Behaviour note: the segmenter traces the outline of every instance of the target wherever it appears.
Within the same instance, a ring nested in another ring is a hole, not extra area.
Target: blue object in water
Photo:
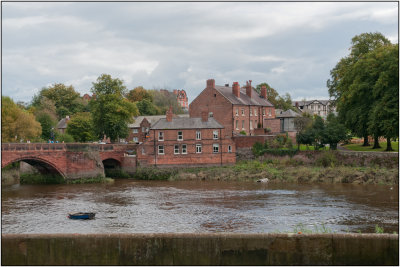
[[[70,219],[94,219],[95,215],[95,213],[90,213],[81,212],[77,213],[69,214],[68,217]]]

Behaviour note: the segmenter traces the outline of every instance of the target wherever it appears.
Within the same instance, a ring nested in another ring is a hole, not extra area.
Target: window
[[[242,117],[243,116],[245,115],[245,111],[243,107],[241,110]]]
[[[134,133],[138,133],[138,129],[136,128],[135,128],[131,131]]]
[[[268,116],[271,116],[272,115],[271,110],[272,109],[268,109]]]
[[[213,112],[209,112],[209,117],[213,117]]]
[[[146,127],[146,130],[144,131],[149,132],[149,127]]]
[[[214,97],[216,97],[216,94],[214,94]]]
[[[232,151],[232,146],[230,145],[228,145],[228,153],[231,153]]]
[[[133,137],[133,142],[138,142],[138,137]]]
[[[213,144],[213,153],[218,153],[219,151],[219,144]]]
[[[255,129],[258,128],[258,124],[256,119],[254,122],[254,127]]]
[[[186,144],[182,144],[182,154],[187,154],[187,145]]]
[[[265,116],[266,112],[265,113],[265,109],[263,109],[263,116]]]
[[[143,156],[144,154],[145,156],[145,148],[143,146],[141,150]]]
[[[250,129],[253,129],[253,125],[251,120],[250,123]]]
[[[250,107],[249,112],[250,116],[252,116],[252,109]]]
[[[213,131],[213,139],[218,139],[218,130],[214,130],[216,131]]]
[[[237,119],[236,122],[236,130],[240,129],[238,127],[238,125],[239,121]]]
[[[142,127],[142,132],[145,132],[145,127]]]
[[[238,108],[236,108],[235,113],[236,117],[237,116],[239,115],[239,111]]]
[[[176,144],[174,146],[174,154],[179,154],[179,146],[180,145]]]
[[[178,139],[176,140],[181,141],[183,140],[183,132],[182,131],[178,131],[178,138],[177,136]]]
[[[255,108],[254,111],[254,115],[257,116],[257,108]]]
[[[196,144],[196,153],[202,153],[202,145],[200,144]]]
[[[242,121],[242,129],[244,129],[245,125],[245,121],[243,119]]]
[[[158,154],[164,154],[164,146],[163,145],[159,145],[158,148]]]
[[[163,141],[164,139],[164,137],[163,132],[159,132],[158,139],[159,141]]]
[[[196,131],[196,140],[201,140],[201,131]]]

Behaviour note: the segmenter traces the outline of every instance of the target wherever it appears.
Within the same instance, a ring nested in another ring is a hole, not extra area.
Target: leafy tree
[[[261,92],[261,88],[262,86],[266,86],[267,90],[267,98],[270,103],[274,105],[275,108],[281,109],[285,111],[290,109],[295,110],[292,106],[292,104],[291,97],[289,93],[287,93],[283,96],[279,96],[278,92],[273,88],[271,87],[266,83],[262,83],[258,85],[257,85],[255,89],[259,94]]]
[[[331,71],[331,78],[327,82],[330,96],[334,99],[339,114],[339,118],[345,125],[349,129],[356,135],[364,138],[364,146],[368,146],[368,136],[370,133],[369,125],[370,113],[375,101],[373,97],[372,86],[373,79],[368,74],[368,68],[357,67],[358,62],[363,59],[372,51],[380,47],[385,46],[390,44],[389,40],[379,33],[363,33],[352,38],[352,45],[350,55],[341,59]],[[376,134],[376,131],[372,133]]]
[[[152,102],[147,99],[144,99],[135,103],[139,111],[140,115],[156,115],[161,113],[159,108],[155,106]]]
[[[96,138],[95,137],[93,126],[92,119],[89,113],[78,113],[74,115],[73,115],[70,121],[68,122],[66,132],[73,137],[74,140],[78,142],[83,142],[92,141]]]
[[[323,120],[320,116],[316,115],[315,114],[313,123],[311,127],[312,136],[314,137],[313,146],[314,144],[314,149],[317,150],[320,148],[324,147],[324,142],[323,136],[324,138],[325,125]]]
[[[158,109],[159,114],[165,114],[167,110],[171,107],[174,114],[183,114],[184,112],[180,106],[177,101],[176,94],[175,96],[172,92],[165,90],[149,90],[149,91],[153,98],[153,103]]]
[[[51,137],[51,133],[53,130],[56,123],[53,119],[49,114],[44,112],[40,112],[36,117],[36,119],[40,124],[42,129],[42,133],[41,136],[43,140],[49,140]]]
[[[1,136],[2,142],[13,142],[21,140],[29,140],[36,139],[40,136],[41,132],[41,128],[40,123],[36,121],[34,116],[28,112],[23,110],[15,104],[11,98],[2,95],[2,118],[1,129],[2,131]]]
[[[312,133],[311,127],[307,129],[305,129],[302,131],[297,133],[296,136],[296,141],[298,145],[298,149],[300,149],[300,144],[308,145],[307,146],[307,150],[308,148],[308,146],[313,144],[314,138],[313,131]]]
[[[134,102],[141,101],[145,99],[152,103],[153,100],[152,95],[145,89],[141,86],[138,87],[134,88],[134,89],[129,91],[126,97],[128,97],[126,98],[132,102]]]
[[[327,120],[325,123],[325,127],[322,134],[322,142],[320,143],[329,144],[331,150],[336,150],[337,148],[337,144],[341,141],[343,141],[349,138],[347,134],[347,130],[343,124],[339,123],[338,118],[332,113],[330,113],[327,118]]]
[[[60,142],[69,143],[74,142],[74,138],[70,135],[66,133],[63,134],[61,133],[56,132],[55,137],[56,140]]]
[[[128,134],[128,128],[127,123],[131,122],[133,116],[138,116],[138,111],[136,105],[123,97],[125,94],[126,88],[121,79],[113,79],[110,75],[102,74],[93,85],[91,90],[96,96],[96,98],[91,100],[90,102],[92,113],[93,124],[96,136],[101,139],[105,135],[109,137],[113,142],[118,138],[125,138]]]
[[[306,112],[302,113],[302,116],[294,118],[294,125],[297,131],[300,132],[304,131],[307,128],[311,127],[312,123],[312,118],[310,114]]]

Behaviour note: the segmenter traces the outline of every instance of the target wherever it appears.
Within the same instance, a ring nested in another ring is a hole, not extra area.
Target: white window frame
[[[164,145],[158,145],[158,154],[160,155],[164,155],[165,154]],[[163,152],[160,152],[161,151]]]
[[[245,122],[246,121],[242,120],[242,130],[246,129],[245,128]]]
[[[230,145],[228,145],[228,153],[232,153],[232,146]]]
[[[196,131],[196,140],[201,140],[201,131]]]
[[[245,116],[245,109],[243,108],[242,107],[241,112],[242,116]]]
[[[142,132],[145,132],[145,127],[143,126],[142,128],[141,126]]]
[[[213,117],[213,112],[209,112],[209,117]]]
[[[240,109],[236,108],[235,113],[236,116],[239,116],[239,110]]]
[[[178,131],[177,134],[177,140],[179,141],[183,141],[183,131]],[[180,133],[182,134],[179,134]]]
[[[213,153],[215,154],[219,153],[219,144],[213,144]]]
[[[164,141],[164,135],[162,131],[158,132],[158,141]]]
[[[133,137],[133,142],[138,142],[138,137]]]
[[[238,128],[239,124],[239,120],[236,120],[236,130],[239,130],[239,126]]]
[[[254,111],[254,115],[257,116],[257,108],[255,108]]]
[[[196,153],[202,153],[202,145],[200,144],[196,144]]]
[[[250,121],[250,130],[254,129],[253,128],[253,123],[250,119],[249,123]]]
[[[254,115],[253,114],[251,107],[249,110],[250,116]]]
[[[264,111],[262,112],[264,117],[266,114],[266,112],[264,108],[262,110]]]
[[[270,107],[268,110],[268,115],[269,117],[272,116],[272,112]]]
[[[135,127],[132,131],[132,133],[137,134],[138,133],[138,129],[136,128]]]
[[[143,156],[144,155],[147,154],[145,152],[145,148],[143,146],[141,150]]]
[[[218,139],[218,130],[214,130],[213,133],[213,139],[216,140]]]
[[[179,146],[180,145],[176,144],[174,146],[174,152],[175,156],[176,154],[180,154],[179,151]]]
[[[187,144],[182,144],[181,147],[182,154],[187,154],[188,153],[187,150]]]

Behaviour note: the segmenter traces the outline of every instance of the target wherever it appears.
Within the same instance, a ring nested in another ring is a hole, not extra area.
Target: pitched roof
[[[263,98],[260,97],[259,93],[253,89],[252,90],[252,96],[251,98],[247,96],[245,88],[241,88],[240,91],[240,96],[239,98],[234,95],[232,91],[232,87],[224,86],[217,86],[216,84],[215,89],[219,92],[229,101],[233,104],[246,105],[264,106],[273,107],[273,106],[267,99]]]
[[[166,115],[146,115],[144,116],[140,116],[134,117],[134,122],[130,124],[128,124],[128,128],[136,128],[140,127],[140,125],[145,117],[150,124],[151,125],[155,124],[157,121],[163,118],[166,118]],[[179,114],[177,115],[174,116],[183,117],[189,117],[189,114]]]
[[[332,101],[330,100],[308,100],[306,101],[292,101],[292,106],[296,106],[296,102],[297,102],[299,106],[304,106],[309,105],[314,102],[316,101],[324,105],[326,105]]]
[[[286,111],[280,110],[276,110],[276,114],[275,112],[277,118],[289,118],[298,117],[301,115],[296,112],[290,109]]]
[[[64,118],[60,120],[57,124],[56,129],[66,129],[67,127],[67,123],[69,119]]]
[[[212,117],[208,118],[208,121],[202,121],[202,118],[189,118],[175,117],[174,119],[173,117],[171,122],[166,121],[166,118],[162,118],[151,127],[151,129],[214,129],[225,128],[220,124],[213,118]]]

